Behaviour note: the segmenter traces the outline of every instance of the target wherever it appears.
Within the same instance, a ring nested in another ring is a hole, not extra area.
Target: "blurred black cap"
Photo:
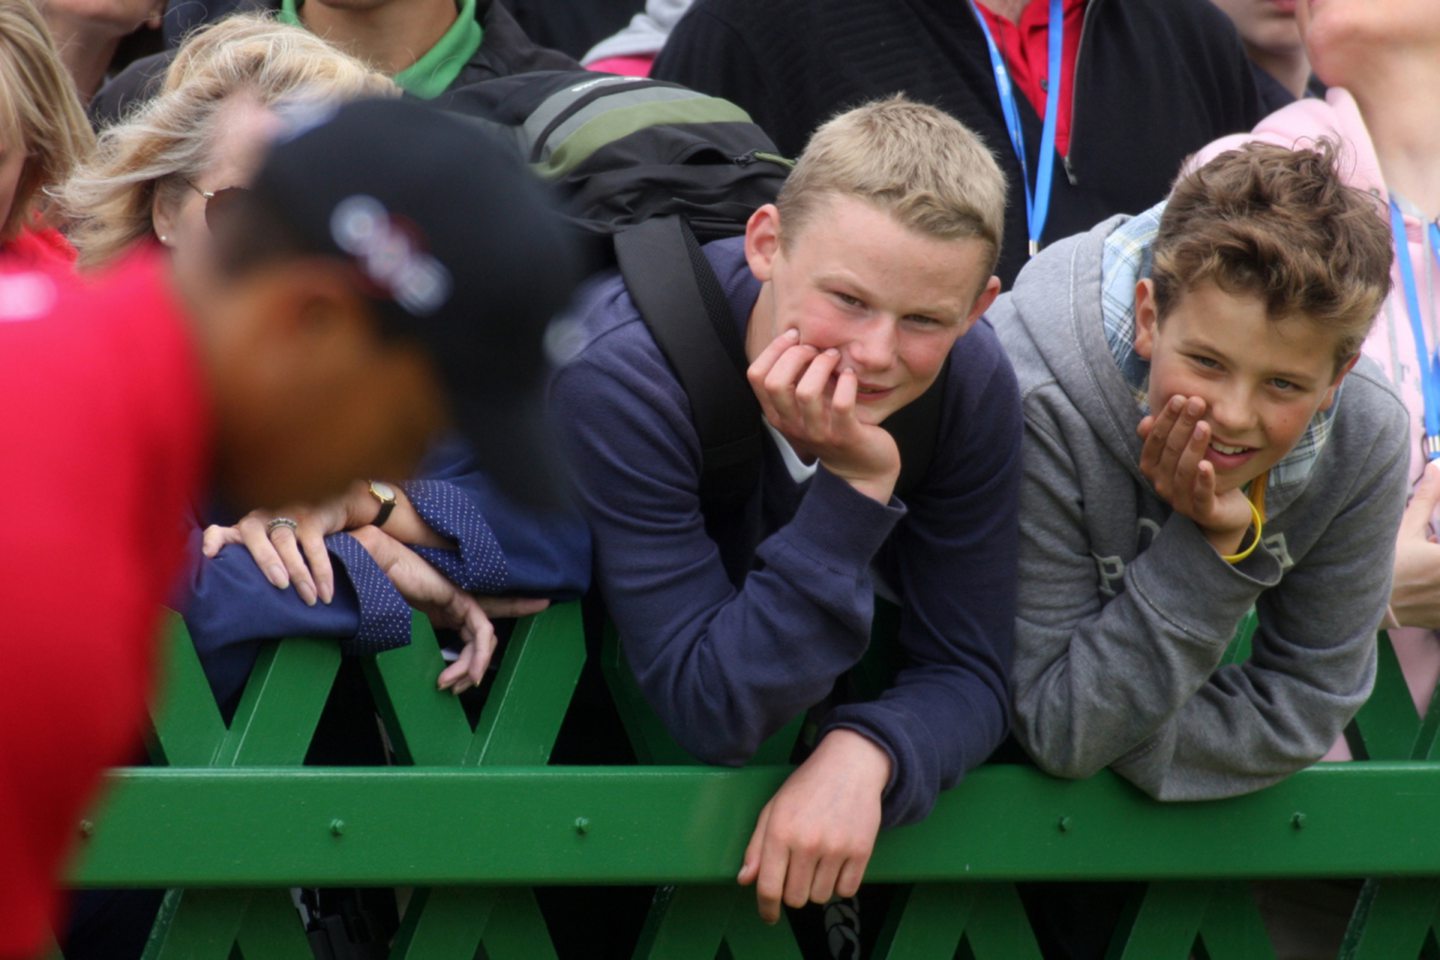
[[[288,128],[272,145],[252,187],[255,197],[276,211],[304,249],[349,260],[389,333],[420,342],[442,372],[457,427],[476,449],[482,468],[514,495],[532,503],[554,502],[561,473],[544,412],[543,396],[548,369],[544,344],[549,321],[567,302],[583,270],[574,235],[554,207],[545,188],[514,151],[474,122],[410,99],[376,99],[338,105],[305,103],[283,112]]]

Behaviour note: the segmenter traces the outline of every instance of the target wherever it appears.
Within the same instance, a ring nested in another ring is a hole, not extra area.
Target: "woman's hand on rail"
[[[349,518],[348,495],[320,505],[291,507],[277,512],[254,510],[232,526],[210,525],[202,534],[202,555],[214,558],[225,545],[243,544],[271,584],[281,590],[293,585],[302,600],[311,607],[318,602],[329,603],[333,600],[335,587],[334,570],[324,540],[326,535],[345,529]],[[277,517],[289,521],[276,523]]]
[[[426,614],[437,628],[457,631],[464,644],[456,661],[445,668],[436,680],[438,688],[458,695],[481,684],[496,647],[496,638],[493,625],[476,599],[456,586],[430,564],[408,547],[374,526],[366,526],[351,532],[393,583],[407,603]]]

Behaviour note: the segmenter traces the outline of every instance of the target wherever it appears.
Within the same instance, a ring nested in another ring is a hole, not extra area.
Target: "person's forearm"
[[[395,492],[395,504],[382,528],[388,535],[404,544],[442,549],[454,549],[456,544],[435,531],[420,515],[399,483],[388,483],[389,488]],[[381,503],[370,491],[368,482],[358,481],[347,494],[346,505],[347,522],[345,529],[350,530],[373,524],[381,510]]]
[[[1065,608],[1082,609],[1080,596],[1095,592],[1093,565],[1083,563],[1065,579],[1059,561],[1039,562],[1034,533],[1022,539],[1020,618],[1017,622],[1014,701],[1016,737],[1041,767],[1056,776],[1084,778],[1122,757],[1153,736],[1204,683],[1219,662],[1239,622],[1261,591],[1279,582],[1279,564],[1262,549],[1254,563],[1263,563],[1263,581],[1221,561],[1190,519],[1173,513],[1149,548],[1126,565],[1121,591],[1086,617],[1067,616]],[[1175,583],[1174,570],[1189,571],[1186,583]]]
[[[1116,770],[1156,798],[1184,800],[1225,797],[1261,788],[1320,758],[1369,696],[1376,667],[1374,632],[1389,596],[1393,541],[1386,533],[1397,526],[1405,496],[1408,424],[1398,416],[1387,431],[1375,430],[1376,443],[1348,461],[1365,465],[1369,475],[1356,484],[1332,517],[1315,516],[1294,520],[1289,530],[1281,517],[1275,532],[1295,562],[1277,588],[1262,593],[1255,604],[1259,622],[1248,661],[1219,668],[1146,749],[1116,766]]]
[[[638,681],[673,735],[688,750],[710,763],[744,763],[764,739],[823,697],[841,673],[853,666],[868,646],[874,592],[868,573],[869,561],[900,513],[857,494],[842,481],[821,471],[795,518],[756,549],[760,567],[748,575],[738,592],[725,581],[717,564],[706,578],[679,575],[693,568],[695,553],[681,547],[649,562],[634,540],[628,549],[606,544],[608,529],[596,529],[602,586]],[[630,556],[631,569],[618,578],[606,559]],[[850,522],[842,525],[825,520],[845,513],[850,508]]]

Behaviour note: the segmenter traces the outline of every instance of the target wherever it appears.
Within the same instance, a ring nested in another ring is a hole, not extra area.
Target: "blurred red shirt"
[[[32,233],[0,254],[0,409],[7,411],[0,435],[0,701],[0,958],[34,956],[57,917],[56,882],[78,837],[77,826],[107,767],[132,759],[143,729],[158,617],[181,558],[181,516],[195,497],[207,456],[208,414],[187,324],[170,290],[161,256],[145,250],[95,282],[77,280],[53,238]]]
[[[17,266],[36,267],[64,272],[72,270],[77,259],[77,251],[60,232],[52,228],[40,226],[33,226],[23,230],[16,238],[0,248],[0,261],[12,269]]]

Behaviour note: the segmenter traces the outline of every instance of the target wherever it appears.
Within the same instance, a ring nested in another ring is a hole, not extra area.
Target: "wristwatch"
[[[368,491],[380,504],[379,512],[371,524],[380,528],[390,516],[396,504],[397,498],[395,490],[389,485],[380,481],[371,480],[368,487]]]

